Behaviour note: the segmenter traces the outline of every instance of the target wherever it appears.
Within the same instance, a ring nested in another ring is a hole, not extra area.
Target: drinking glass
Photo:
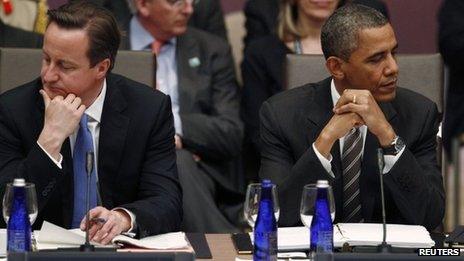
[[[306,184],[303,189],[300,207],[300,217],[302,222],[306,227],[310,228],[315,209],[315,204],[317,196],[317,189],[316,184]],[[332,222],[334,221],[335,215],[335,203],[332,188],[333,187],[329,186],[328,191],[328,199],[330,207],[330,211]]]
[[[37,198],[35,186],[33,183],[26,183],[25,187],[26,201],[26,205],[30,223],[31,225],[35,222],[38,212]],[[7,225],[9,219],[12,206],[14,197],[14,188],[13,183],[7,183],[5,193],[3,199],[3,217]]]
[[[261,191],[261,183],[250,183],[247,188],[246,197],[244,207],[244,215],[250,227],[253,229],[257,218],[259,206]],[[280,211],[277,194],[277,187],[274,183],[272,186],[272,196],[274,207],[274,214],[277,222],[279,218]]]

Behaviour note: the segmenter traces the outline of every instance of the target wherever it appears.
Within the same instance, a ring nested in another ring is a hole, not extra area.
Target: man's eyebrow
[[[373,54],[366,58],[366,60],[372,59],[373,58],[379,55],[383,55],[385,53],[389,51],[387,50],[382,50],[384,51],[380,51]],[[390,50],[394,52],[395,51],[398,49],[398,44],[397,44]]]

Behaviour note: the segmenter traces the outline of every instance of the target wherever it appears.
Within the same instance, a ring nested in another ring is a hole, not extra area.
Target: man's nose
[[[398,74],[399,68],[397,63],[396,58],[393,54],[389,54],[387,60],[387,65],[385,69],[385,74],[387,75]]]
[[[51,65],[44,65],[42,69],[42,77],[43,81],[48,82],[54,82],[58,80],[58,75],[55,69],[55,66]]]

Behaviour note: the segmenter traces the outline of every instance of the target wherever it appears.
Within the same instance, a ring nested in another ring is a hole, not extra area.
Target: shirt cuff
[[[125,230],[122,234],[126,235],[127,236],[132,237],[132,238],[136,236],[136,218],[135,214],[134,214],[130,211],[125,208],[119,207],[117,207],[111,210],[121,210],[128,214],[130,218],[131,227],[126,231]]]
[[[330,175],[334,178],[335,178],[335,176],[332,171],[331,166],[331,162],[333,158],[331,154],[329,154],[329,159],[326,158],[316,149],[315,144],[314,142],[312,145],[312,147],[316,155],[321,163],[323,167],[327,172]]]
[[[385,174],[389,172],[393,167],[404,151],[406,147],[405,145],[400,152],[396,155],[384,155],[384,163],[385,163],[382,174]]]
[[[58,161],[57,161],[44,149],[38,141],[37,142],[38,146],[42,149],[49,158],[56,164],[59,169],[62,169],[62,162],[63,158],[60,152],[59,156],[60,154],[60,157]]]

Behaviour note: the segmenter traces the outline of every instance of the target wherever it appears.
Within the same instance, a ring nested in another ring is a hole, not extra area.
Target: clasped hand
[[[370,132],[377,136],[381,146],[388,146],[396,135],[393,129],[386,119],[383,113],[369,90],[362,90],[346,89],[343,93],[337,103],[333,108],[334,114],[321,133],[315,142],[315,146],[320,153],[326,158],[328,159],[333,145],[337,140],[345,136],[352,128],[366,125]]]
[[[352,122],[345,122],[346,128],[350,129],[359,125],[366,125],[370,132],[377,136],[381,145],[386,147],[395,138],[395,134],[392,128],[370,91],[366,90],[346,89],[341,96],[333,110],[336,115],[342,115],[354,113],[360,117],[360,121],[353,124]],[[343,137],[347,133],[343,133],[339,138]]]

